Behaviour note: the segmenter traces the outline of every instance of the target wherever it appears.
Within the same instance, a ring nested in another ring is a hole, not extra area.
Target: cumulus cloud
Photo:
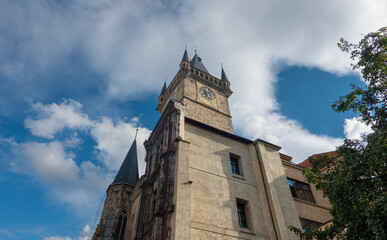
[[[344,126],[344,132],[346,136],[346,138],[352,139],[356,139],[361,140],[363,135],[366,135],[372,132],[371,127],[366,125],[359,117],[354,117],[351,119],[345,119]]]
[[[87,226],[84,226],[82,231],[79,236],[78,240],[90,240],[92,237],[93,232],[89,225],[85,225]]]
[[[45,104],[38,102],[32,105],[33,111],[38,115],[34,118],[28,117],[25,122],[25,126],[30,130],[33,135],[43,137],[50,139],[54,138],[55,134],[60,133],[67,128],[73,130],[87,130],[97,143],[96,149],[98,157],[107,168],[111,170],[117,170],[120,166],[125,156],[133,141],[137,129],[138,129],[137,140],[140,173],[144,173],[145,169],[145,163],[143,160],[145,157],[145,151],[142,143],[146,140],[150,133],[149,129],[142,127],[137,127],[141,125],[139,117],[133,117],[128,123],[119,120],[115,123],[110,117],[102,117],[101,120],[90,120],[87,114],[82,112],[82,104],[71,99],[65,99],[59,104],[55,103]],[[66,140],[62,143],[68,147],[75,147],[80,144],[81,139],[77,137],[77,132],[74,131],[74,135]],[[45,152],[40,149],[43,144],[37,144],[37,146],[28,147],[28,151]],[[58,142],[53,142],[50,147],[59,147]]]
[[[142,96],[141,93],[159,91],[163,76],[168,75],[172,78],[177,69],[177,65],[182,53],[182,48],[186,43],[190,46],[198,45],[199,52],[210,72],[219,77],[219,63],[223,62],[231,83],[234,94],[230,100],[235,129],[252,137],[261,137],[268,136],[285,149],[288,154],[295,156],[301,161],[319,145],[326,146],[316,152],[333,149],[340,140],[324,136],[318,136],[306,130],[299,123],[296,129],[292,128],[294,120],[286,118],[280,115],[281,108],[275,97],[275,85],[278,80],[276,76],[282,65],[293,65],[313,67],[339,74],[344,74],[350,71],[349,57],[341,52],[335,45],[340,37],[356,42],[364,33],[378,29],[387,19],[387,2],[380,0],[358,0],[350,2],[331,0],[314,2],[303,0],[292,2],[277,0],[247,1],[242,2],[228,1],[187,1],[179,3],[172,1],[144,1],[140,2],[126,1],[116,1],[112,4],[108,1],[95,1],[74,2],[65,6],[43,2],[30,2],[26,8],[14,3],[4,6],[4,15],[12,27],[1,25],[13,37],[22,41],[23,57],[16,55],[16,62],[12,63],[3,59],[2,70],[10,77],[18,69],[27,71],[22,65],[27,63],[38,69],[45,69],[55,66],[56,62],[70,55],[75,48],[81,52],[95,72],[105,76],[106,91],[102,93],[108,99],[116,99],[120,100]],[[59,129],[86,127],[89,121],[80,115],[76,123],[64,122],[54,126],[52,119],[43,117],[33,125],[28,119],[25,124],[36,135],[51,139]],[[261,120],[276,118],[275,126],[272,121],[265,121],[265,127],[261,130]],[[100,149],[107,156],[112,154],[101,145]],[[305,144],[302,148],[295,148],[297,142]],[[77,113],[79,106],[72,106],[73,113]],[[248,118],[258,120],[256,123],[246,122]],[[293,133],[291,142],[285,133]],[[300,139],[313,139],[313,141],[304,141]],[[284,131],[275,130],[277,126]],[[106,120],[100,124],[108,124]],[[22,40],[28,38],[28,43]],[[252,111],[245,111],[246,107]],[[55,117],[58,121],[61,116]]]
[[[59,105],[55,103],[49,104],[43,104],[39,102],[32,105],[34,111],[38,113],[37,117],[35,119],[31,118],[27,118],[25,121],[25,125],[34,135],[51,139],[54,138],[54,135],[59,132],[66,128],[75,129],[81,129],[90,126],[91,122],[86,114],[81,112],[82,104],[70,99],[62,101]]]
[[[53,200],[56,204],[65,206],[75,211],[81,215],[90,211],[95,211],[97,203],[96,200],[100,198],[100,194],[112,180],[113,174],[105,171],[100,167],[95,165],[89,161],[82,161],[79,165],[75,160],[75,155],[67,148],[63,142],[55,141],[42,143],[38,142],[14,143],[13,150],[15,154],[14,160],[10,163],[12,170],[21,174],[26,174],[36,181],[41,182],[46,188],[48,198]]]
[[[102,193],[112,181],[135,137],[136,128],[138,128],[137,143],[140,176],[145,170],[145,150],[142,144],[149,136],[150,130],[141,126],[140,118],[135,117],[128,122],[120,120],[114,121],[110,118],[104,116],[99,120],[91,120],[88,115],[81,110],[81,103],[69,99],[63,101],[59,104],[53,103],[45,105],[39,102],[33,105],[34,112],[38,114],[36,118],[28,118],[26,125],[35,136],[43,136],[49,139],[53,138],[55,134],[61,133],[66,127],[70,130],[63,140],[51,140],[43,142],[32,141],[21,143],[9,140],[15,155],[14,161],[10,163],[13,171],[28,175],[44,184],[48,189],[51,197],[57,202],[76,210],[80,215],[95,210]],[[82,148],[83,140],[77,133],[80,131],[95,140],[94,161],[77,158],[74,150]]]
[[[58,183],[71,182],[78,178],[77,177],[79,170],[78,166],[72,158],[71,154],[67,153],[64,148],[63,143],[56,141],[46,143],[30,142],[21,144],[17,150],[18,153],[22,153],[23,157],[20,157],[24,160],[19,159],[18,161],[25,161],[29,163],[31,167],[35,172],[35,174],[39,176],[46,181]],[[19,166],[21,165],[14,162],[12,166],[16,171],[20,171]],[[27,161],[25,159],[25,157],[29,157]]]
[[[55,236],[45,237],[42,239],[47,240],[82,240],[91,240],[92,238],[93,232],[89,225],[88,224],[84,226],[81,233],[79,234],[78,238],[72,238],[68,236]]]
[[[138,124],[139,119],[137,118],[132,119],[128,124],[119,120],[116,124],[109,118],[104,117],[101,121],[96,122],[91,130],[91,135],[93,136],[97,143],[96,149],[99,151],[101,159],[108,168],[117,170],[120,166],[133,141]],[[138,127],[137,142],[138,156],[140,173],[143,174],[145,171],[145,150],[142,144],[148,137],[151,131],[149,129],[142,127]]]

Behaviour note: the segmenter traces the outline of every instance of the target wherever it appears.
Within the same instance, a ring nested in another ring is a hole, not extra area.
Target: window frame
[[[305,232],[313,230],[318,228],[322,226],[323,224],[319,222],[308,219],[303,218],[299,217],[303,232]]]
[[[249,233],[253,233],[252,228],[252,221],[250,212],[251,210],[249,204],[250,203],[246,200],[238,198],[236,198],[236,210],[238,225],[240,229],[240,231]]]
[[[238,177],[240,178],[244,176],[243,171],[241,157],[235,154],[231,153],[229,155],[229,159],[230,169],[233,176]]]
[[[238,218],[239,226],[243,228],[248,228],[247,217],[246,212],[246,208],[245,204],[238,202],[237,203],[237,208]]]
[[[311,189],[310,184],[300,181],[291,178],[287,178],[288,183],[291,193],[294,198],[309,202],[314,203],[316,203]]]
[[[109,213],[106,218],[104,229],[103,228],[102,240],[108,240],[110,239],[113,228],[114,223],[115,221],[115,217],[114,210],[110,210]]]

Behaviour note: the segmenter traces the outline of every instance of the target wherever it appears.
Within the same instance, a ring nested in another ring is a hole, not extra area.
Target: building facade
[[[301,194],[300,189],[289,186],[294,180],[306,182],[302,175],[302,167],[291,163],[291,158],[279,152],[280,147],[260,139],[252,140],[243,138],[234,134],[228,100],[232,93],[229,80],[221,68],[221,78],[217,78],[208,72],[197,52],[191,60],[185,50],[178,72],[167,88],[164,83],[157,108],[161,113],[160,118],[145,145],[146,153],[146,170],[144,176],[138,178],[136,146],[136,140],[132,145],[115,179],[108,189],[105,203],[99,224],[92,239],[217,239],[298,239],[287,227],[292,226],[301,228],[301,222],[305,219],[320,223],[329,220],[324,211],[312,218],[310,214],[320,209],[320,193],[315,192],[312,203],[297,196]],[[306,214],[304,209],[310,206],[314,209]]]

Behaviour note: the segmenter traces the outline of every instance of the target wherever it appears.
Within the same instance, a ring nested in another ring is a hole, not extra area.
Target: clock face
[[[210,89],[206,87],[200,87],[199,91],[202,96],[210,100],[216,99],[215,98],[215,93]]]

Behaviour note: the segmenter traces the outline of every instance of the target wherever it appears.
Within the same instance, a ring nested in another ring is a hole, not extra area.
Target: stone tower
[[[126,164],[127,158],[135,159],[127,156],[116,178],[124,177],[132,180],[115,180],[108,189],[108,195],[100,222],[93,239],[142,239],[146,240],[225,239],[298,239],[287,229],[290,225],[301,227],[279,154],[280,147],[260,139],[250,140],[234,135],[228,101],[232,93],[229,81],[222,66],[220,79],[211,75],[196,52],[191,61],[185,49],[178,72],[169,85],[165,83],[160,94],[157,109],[162,113],[149,138],[144,144],[146,151],[146,168],[144,176],[136,181],[134,160],[127,160],[131,164]]]
[[[135,224],[138,213],[141,191],[139,187],[139,179],[137,158],[136,139],[135,138],[114,180],[108,188],[105,202],[100,221],[96,229],[93,239],[115,239],[119,240],[128,239],[133,239],[135,232]]]
[[[196,52],[191,62],[188,57],[187,50],[185,50],[182,60],[180,64],[180,69],[167,89],[165,83],[163,89],[159,97],[159,102],[157,109],[162,113],[170,99],[174,99],[180,102],[185,106],[186,116],[187,117],[228,132],[233,133],[233,129],[229,107],[228,100],[232,93],[230,89],[230,84],[222,66],[221,75],[221,79],[215,77],[209,74],[201,59]]]

